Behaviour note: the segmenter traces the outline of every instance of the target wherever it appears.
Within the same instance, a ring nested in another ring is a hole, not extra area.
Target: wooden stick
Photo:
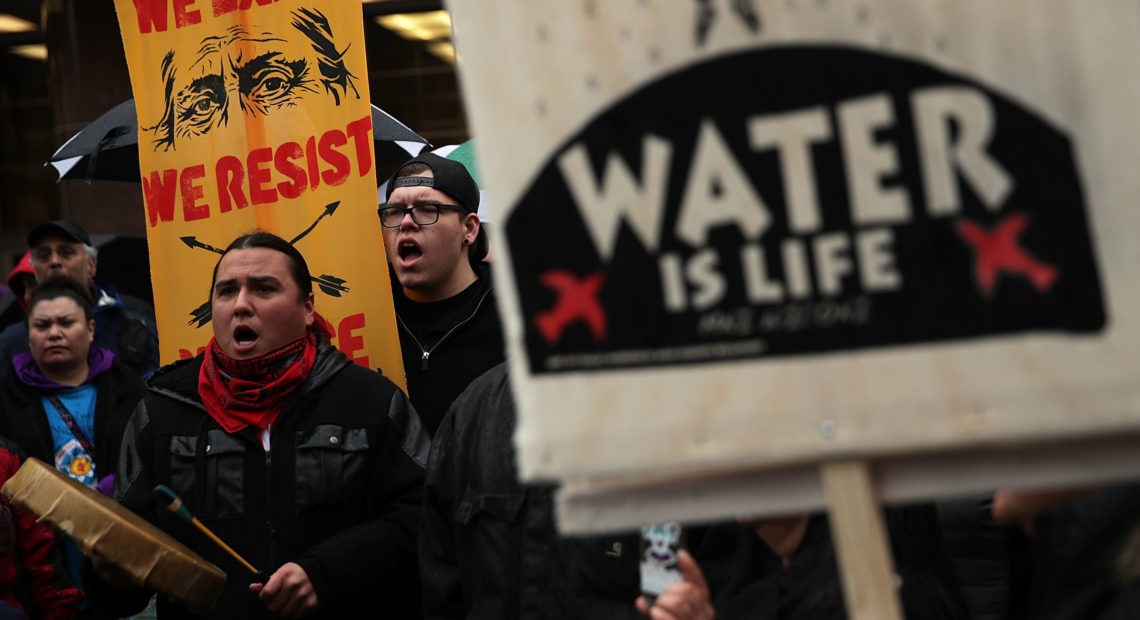
[[[200,521],[195,517],[191,517],[191,523],[217,545],[225,551],[252,573],[257,575],[261,572],[252,565],[210,530]]]
[[[219,547],[252,573],[260,577],[265,577],[262,573],[247,561],[194,516],[183,504],[182,500],[169,487],[159,484],[154,489],[155,500],[160,500],[162,505],[168,510],[193,525]]]
[[[865,461],[845,461],[821,465],[821,475],[828,506],[829,519],[841,575],[846,606],[850,620],[902,620],[901,607],[885,525],[872,480],[869,464]]]

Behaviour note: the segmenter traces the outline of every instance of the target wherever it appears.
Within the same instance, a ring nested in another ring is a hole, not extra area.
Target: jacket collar
[[[198,395],[198,376],[204,358],[202,354],[193,358],[180,360],[162,367],[155,371],[146,382],[149,391],[204,410]],[[317,391],[326,384],[340,371],[352,363],[344,354],[334,347],[325,338],[320,338],[317,345],[317,355],[312,370],[298,390],[305,393]]]

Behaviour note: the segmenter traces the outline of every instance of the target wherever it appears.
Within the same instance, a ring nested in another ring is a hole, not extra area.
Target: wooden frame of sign
[[[784,0],[526,4],[489,0],[451,4],[462,82],[490,208],[496,279],[519,415],[515,440],[522,479],[561,481],[560,527],[569,533],[624,528],[656,520],[697,520],[831,508],[852,617],[898,617],[877,504],[1010,486],[1041,486],[1135,477],[1140,467],[1128,448],[1140,435],[1140,328],[1127,318],[1140,304],[1140,247],[1135,243],[1140,131],[1132,116],[1140,100],[1140,43],[1133,9],[1049,0],[828,3]]]
[[[826,506],[831,520],[850,616],[854,619],[900,619],[895,581],[882,515],[876,510],[880,502],[896,503],[952,496],[973,491],[1006,488],[1076,487],[1093,482],[1103,483],[1140,477],[1140,433],[1082,438],[1039,445],[902,456],[877,460],[850,460],[753,471],[720,472],[686,479],[648,478],[567,481],[560,491],[559,522],[570,526],[567,533],[620,530],[632,523],[648,523],[666,516],[691,523],[709,519],[707,506],[715,506],[724,515],[776,515],[806,512]]]
[[[851,460],[750,471],[719,472],[685,479],[654,478],[570,480],[561,488],[558,520],[569,534],[625,529],[632,523],[650,523],[664,516],[686,522],[708,521],[709,505],[725,515],[777,515],[801,513],[826,507],[832,523],[851,619],[882,619],[901,618],[896,609],[895,581],[881,514],[875,508],[881,503],[903,503],[1004,488],[1028,489],[1083,486],[1092,483],[1103,483],[1140,478],[1140,433],[1072,439],[1048,444],[901,456],[876,460]]]

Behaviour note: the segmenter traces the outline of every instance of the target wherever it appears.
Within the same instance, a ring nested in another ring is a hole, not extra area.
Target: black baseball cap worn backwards
[[[34,227],[30,232],[27,239],[28,247],[33,248],[37,245],[42,238],[52,233],[60,234],[68,238],[88,246],[93,246],[89,235],[82,227],[75,223],[68,220],[55,220],[48,222],[42,223]]]
[[[425,186],[439,190],[455,199],[459,206],[471,213],[477,213],[480,199],[479,188],[465,166],[460,162],[448,159],[432,153],[425,153],[404,163],[400,169],[414,163],[422,163],[432,169],[433,177],[412,176],[400,178],[395,178],[399,173],[399,169],[388,184],[385,201],[389,200],[394,189],[401,187]]]

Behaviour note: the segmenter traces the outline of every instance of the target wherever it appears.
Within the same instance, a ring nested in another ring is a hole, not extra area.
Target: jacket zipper
[[[406,324],[402,318],[397,313],[396,317],[402,328],[407,332],[421,352],[421,370],[426,371],[429,369],[430,356],[451,334],[474,318],[481,308],[487,295],[491,292],[492,288],[490,286],[480,299],[472,313],[466,318],[454,326],[447,332],[429,349],[425,349],[416,336]]]
[[[269,567],[276,567],[277,547],[275,525],[273,519],[273,485],[274,487],[272,464],[272,439],[270,439],[270,449],[265,451],[267,488],[266,492],[267,496],[267,502],[266,525],[269,536]],[[263,568],[259,570],[272,570]],[[258,443],[260,447],[260,439]]]

